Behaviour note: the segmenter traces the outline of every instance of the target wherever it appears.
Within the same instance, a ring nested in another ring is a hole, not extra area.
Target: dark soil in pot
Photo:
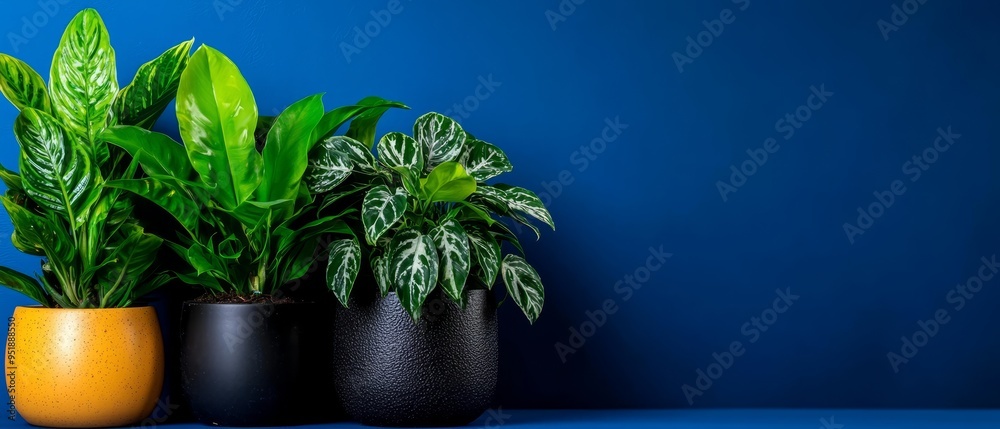
[[[335,378],[339,398],[348,415],[362,424],[377,426],[460,426],[472,422],[493,404],[497,382],[498,360],[496,305],[492,292],[485,290],[468,291],[468,304],[464,310],[442,295],[435,292],[426,302],[420,321],[415,324],[392,292],[383,300],[374,289],[358,284],[348,308],[337,307],[334,335]]]

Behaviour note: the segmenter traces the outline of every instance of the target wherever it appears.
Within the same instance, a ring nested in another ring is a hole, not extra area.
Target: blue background
[[[1000,252],[998,213],[998,74],[996,8],[986,2],[929,0],[885,39],[876,21],[892,19],[892,0],[819,2],[587,0],[571,9],[557,1],[402,2],[399,13],[385,12],[389,0],[310,2],[248,0],[132,2],[53,0],[50,7],[34,1],[7,2],[0,17],[0,50],[23,59],[45,75],[63,27],[82,7],[96,7],[103,15],[116,48],[120,82],[128,82],[139,64],[189,37],[224,51],[243,69],[263,113],[274,113],[306,95],[325,91],[328,108],[375,94],[407,103],[413,110],[387,113],[378,131],[407,130],[420,112],[449,110],[470,132],[505,149],[516,167],[504,180],[543,193],[558,226],[536,242],[526,234],[528,255],[545,281],[547,300],[541,319],[532,327],[512,304],[501,307],[501,407],[997,407],[996,394],[1000,279],[989,281],[959,310],[945,298],[956,285],[977,274],[981,261]],[[842,227],[899,179],[907,188],[853,244]],[[887,357],[941,308],[950,318],[908,362],[894,369]],[[962,136],[915,181],[902,170],[905,162],[933,146],[939,126]],[[717,188],[770,137],[780,145],[736,192],[722,196]],[[683,391],[737,340],[745,352],[690,404]],[[727,8],[735,19],[680,71],[673,57]],[[807,102],[813,86],[834,93],[788,140],[775,123]],[[755,342],[743,325],[771,308],[778,288],[800,296]],[[33,272],[38,263],[1,241],[0,260],[15,268]],[[0,135],[0,163],[16,169],[17,144],[9,131]],[[569,344],[573,328],[593,335],[563,362],[555,344]],[[30,301],[5,289],[0,292],[0,315]],[[617,310],[593,331],[586,321],[609,299]],[[644,271],[651,246],[673,255],[657,270]],[[367,26],[375,36],[349,56],[343,52]],[[16,110],[0,104],[0,129],[10,131]],[[628,127],[596,142],[615,117]],[[615,283],[649,273],[640,290]],[[24,23],[41,13],[47,22],[33,33]],[[157,128],[169,132],[177,127],[169,110]],[[478,85],[491,78],[500,85],[475,97]],[[25,36],[26,43],[11,43],[10,34]],[[465,117],[452,106],[467,102]],[[12,230],[4,216],[0,234]]]

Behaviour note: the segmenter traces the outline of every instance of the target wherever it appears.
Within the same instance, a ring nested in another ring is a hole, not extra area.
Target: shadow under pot
[[[316,345],[321,344],[323,320],[319,305],[310,303],[267,303],[257,304],[188,302],[183,305],[180,336],[180,364],[181,386],[194,417],[204,424],[224,426],[269,426],[310,423],[322,405],[318,403],[319,395],[309,395],[314,391],[323,391],[323,350]]]
[[[492,293],[486,290],[468,290],[468,303],[464,310],[443,295],[435,293],[425,303],[419,322],[414,323],[394,292],[381,299],[377,293],[360,293],[357,289],[347,308],[338,306],[334,326],[334,353],[336,387],[341,404],[352,419],[365,425],[406,427],[423,426],[461,426],[472,422],[493,404],[498,376],[498,351],[496,303]]]

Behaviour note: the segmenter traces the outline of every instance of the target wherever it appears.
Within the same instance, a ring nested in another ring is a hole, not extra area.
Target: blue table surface
[[[827,409],[700,409],[696,410],[505,410],[488,412],[467,428],[557,428],[561,427],[596,428],[635,427],[686,429],[763,429],[804,428],[840,429],[911,428],[944,428],[951,429],[974,428],[1000,428],[1000,410],[861,410]],[[327,427],[349,428],[362,426],[351,423],[333,423],[329,424],[294,426],[300,429]],[[158,424],[162,428],[207,428],[212,426],[189,423]],[[29,426],[19,418],[14,422],[8,421],[0,426]]]

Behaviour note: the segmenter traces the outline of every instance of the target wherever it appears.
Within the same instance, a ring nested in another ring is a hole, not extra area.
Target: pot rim
[[[116,310],[123,311],[145,311],[148,309],[156,309],[151,305],[141,305],[125,307],[88,308],[72,308],[50,307],[45,307],[37,304],[35,305],[19,305],[15,306],[15,309],[21,309],[33,311],[48,312],[73,311],[78,312],[87,312],[108,311],[108,312]]]
[[[317,305],[317,302],[303,302],[299,301],[295,302],[286,302],[276,303],[272,302],[268,303],[217,303],[207,302],[187,301],[183,301],[184,306],[234,306],[243,306],[247,307],[254,306],[271,306],[294,305]]]

